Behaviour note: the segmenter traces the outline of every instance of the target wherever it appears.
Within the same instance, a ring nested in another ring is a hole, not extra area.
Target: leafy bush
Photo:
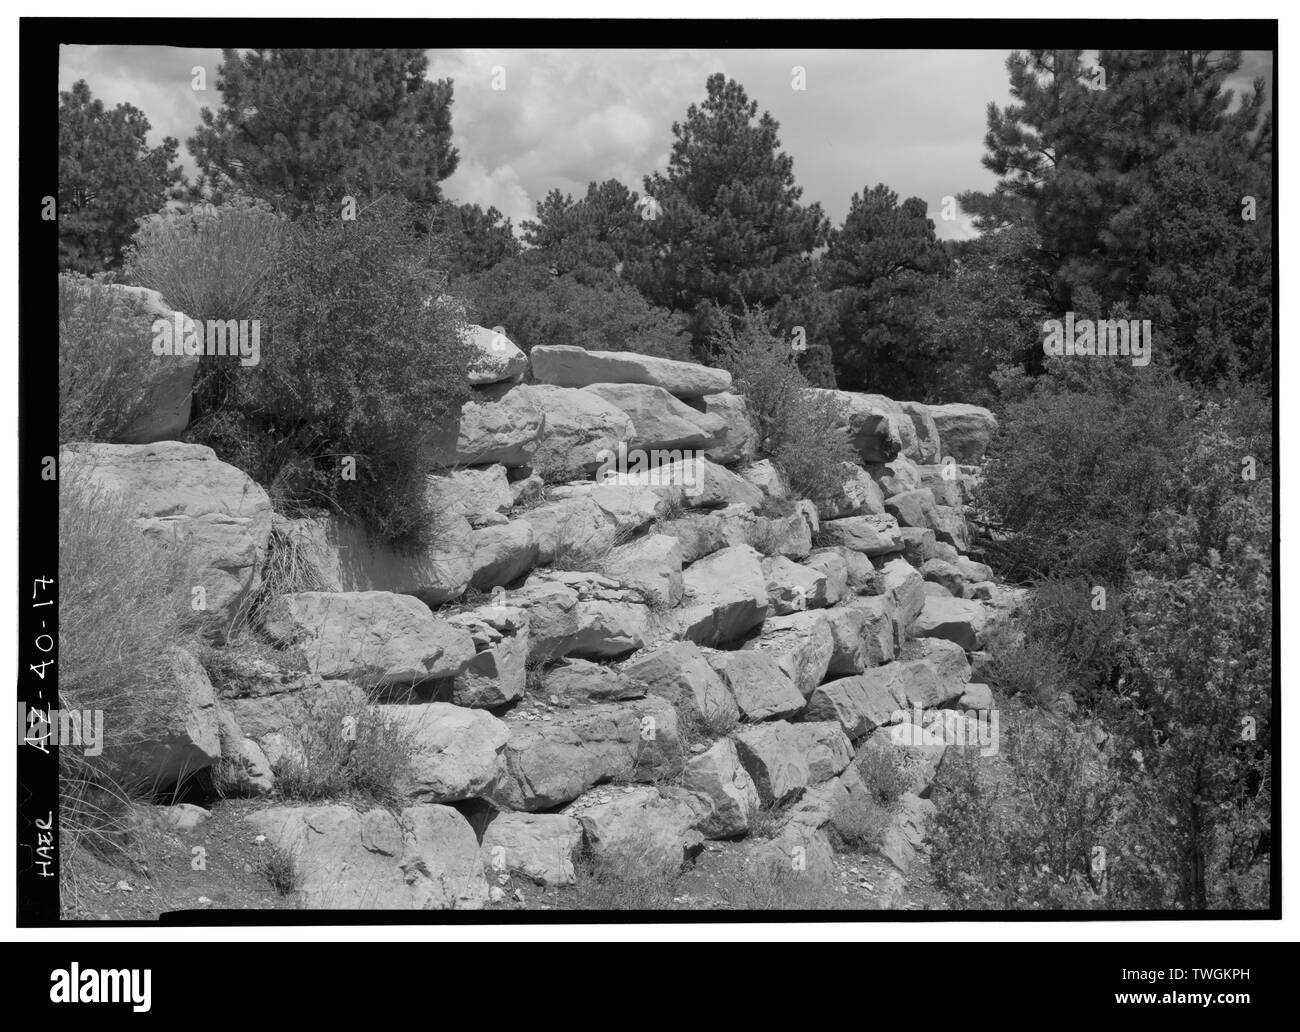
[[[1000,568],[1010,576],[1033,580],[1054,576],[1082,576],[1094,583],[1123,585],[1130,552],[1143,538],[1149,517],[1161,504],[1176,473],[1191,402],[1184,388],[1152,367],[1127,372],[1093,362],[1090,369],[1042,378],[1026,399],[1010,404],[1001,416],[975,501],[996,539],[988,544]]]
[[[1125,837],[1116,830],[1122,805],[1121,784],[1097,754],[1086,728],[1076,729],[1064,722],[1052,722],[1007,709],[1010,776],[999,780],[991,773],[988,762],[960,750],[946,763],[934,790],[941,800],[931,834],[931,866],[938,885],[950,894],[954,905],[974,909],[1087,909],[1146,905],[1147,900],[1119,891],[1109,875]]]
[[[278,507],[290,514],[333,508],[392,543],[418,543],[431,531],[421,472],[428,465],[423,445],[437,428],[456,425],[461,404],[469,397],[466,374],[470,358],[458,304],[443,294],[444,278],[429,262],[434,242],[419,231],[419,214],[402,202],[387,200],[373,204],[354,222],[327,215],[308,215],[289,227],[266,285],[266,323],[259,365],[238,368],[226,408],[201,420],[191,433],[273,491]]]
[[[152,355],[150,328],[155,317],[147,313],[144,305],[126,293],[100,282],[72,274],[59,275],[59,437],[61,442],[113,440],[126,430],[146,398],[151,369],[161,360]]]
[[[837,428],[837,416],[830,398],[813,392],[797,365],[797,355],[789,341],[779,336],[762,308],[748,309],[739,317],[715,308],[710,346],[718,364],[732,374],[735,391],[745,396],[758,426],[760,449],[782,470],[796,494],[816,502],[842,489],[844,462],[853,462],[854,454],[843,431]]]
[[[681,318],[648,302],[635,288],[611,276],[596,283],[585,283],[570,275],[553,275],[549,268],[534,258],[519,257],[502,261],[479,275],[456,279],[453,289],[467,297],[475,320],[484,326],[501,326],[510,339],[526,352],[537,346],[574,345],[589,350],[631,351],[681,360],[691,360],[690,341]]]

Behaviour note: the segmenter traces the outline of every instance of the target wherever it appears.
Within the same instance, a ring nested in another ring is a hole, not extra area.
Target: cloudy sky
[[[639,191],[644,174],[665,167],[672,141],[671,124],[704,97],[706,76],[719,70],[740,81],[750,96],[779,121],[783,148],[792,155],[805,201],[818,201],[836,224],[846,215],[851,195],[882,181],[903,197],[923,197],[942,237],[970,235],[966,221],[946,222],[937,217],[945,196],[993,186],[994,177],[981,166],[986,104],[1009,102],[1004,51],[980,50],[747,50],[473,50],[430,50],[430,77],[454,79],[453,128],[461,166],[443,185],[450,199],[495,206],[518,222],[535,215],[535,204],[552,188],[580,195],[588,182],[614,178]],[[95,95],[111,105],[127,101],[143,110],[152,123],[154,141],[167,134],[182,140],[181,157],[188,174],[194,169],[183,143],[198,122],[200,107],[220,104],[215,85],[221,50],[118,46],[64,46],[61,51],[60,90],[84,77]],[[1271,75],[1271,55],[1250,53],[1234,86],[1248,86],[1255,74]],[[193,91],[191,69],[206,67],[208,91]],[[792,88],[795,67],[804,69],[804,90]]]

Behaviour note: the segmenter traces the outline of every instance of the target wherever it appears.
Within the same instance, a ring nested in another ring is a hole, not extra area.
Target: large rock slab
[[[470,634],[477,652],[456,678],[453,689],[453,701],[460,707],[495,708],[509,703],[523,696],[526,685],[529,644],[529,611],[521,607],[494,604],[450,616],[447,621]]]
[[[788,674],[779,666],[777,658],[765,652],[756,650],[743,650],[735,652],[717,652],[709,655],[709,662],[721,676],[735,698],[740,714],[748,721],[755,722],[794,715],[802,709],[805,703],[804,697]]]
[[[168,305],[157,290],[123,284],[94,283],[88,278],[66,274],[59,277],[61,289],[66,286],[84,295],[92,291],[103,293],[120,325],[134,327],[135,342],[125,346],[134,350],[132,367],[138,377],[134,402],[122,416],[122,425],[115,440],[129,444],[144,444],[178,439],[186,429],[190,417],[193,382],[199,366],[200,356],[185,353],[157,355],[152,351],[155,323],[161,319],[171,331],[175,346],[193,335],[202,342],[205,328]]]
[[[701,450],[717,447],[727,439],[727,427],[721,417],[701,412],[685,404],[662,388],[644,384],[620,383],[598,383],[584,388],[621,410],[631,419],[634,430],[628,449]]]
[[[363,812],[345,805],[277,807],[254,812],[244,819],[251,833],[265,835],[268,844],[293,858],[297,901],[307,909],[388,910],[481,909],[487,901],[488,889],[476,837],[468,822],[453,808],[434,804],[407,807],[396,814],[382,808]]]
[[[929,406],[919,402],[904,401],[897,404],[912,422],[916,443],[912,457],[918,463],[938,463],[942,457],[941,438]]]
[[[748,831],[752,814],[761,807],[761,800],[752,779],[741,762],[734,741],[730,739],[720,739],[704,752],[694,757],[686,764],[683,774],[683,787],[707,799],[710,805],[709,815],[698,827],[708,839],[728,838],[743,835]]]
[[[541,814],[498,812],[488,825],[483,835],[482,848],[483,862],[491,873],[504,873],[524,877],[541,886],[554,887],[572,885],[575,880],[574,858],[582,844],[583,833],[581,824],[573,817],[562,814]]]
[[[625,586],[639,591],[648,604],[673,608],[681,603],[684,591],[681,548],[676,537],[659,534],[648,534],[612,550],[601,565],[604,574]]]
[[[277,531],[291,537],[299,560],[310,566],[318,590],[337,592],[386,591],[413,595],[431,605],[440,605],[463,595],[474,572],[475,534],[467,519],[457,512],[434,512],[429,533],[430,543],[421,549],[397,549],[373,538],[365,530],[334,515],[290,520],[275,517]]]
[[[458,418],[432,430],[422,445],[422,457],[429,465],[445,467],[499,464],[512,468],[531,465],[543,436],[546,422],[544,411],[535,397],[507,384],[497,384],[473,389],[469,400],[463,404]]]
[[[893,558],[882,565],[883,583],[883,593],[893,606],[895,621],[895,643],[901,646],[906,637],[913,633],[913,628],[927,600],[922,575],[902,558]]]
[[[733,736],[740,760],[752,780],[764,806],[780,805],[796,798],[812,782],[809,764],[803,750],[804,740],[792,732],[793,725],[778,720],[747,727]]]
[[[743,646],[742,651],[758,650],[771,656],[805,699],[825,677],[834,648],[831,626],[826,614],[820,611],[811,611],[770,618],[763,625],[758,635]]]
[[[219,707],[213,687],[202,665],[189,652],[174,646],[158,658],[168,674],[169,691],[150,702],[155,708],[143,717],[135,740],[123,742],[111,725],[105,729],[106,745],[102,762],[114,778],[127,792],[156,794],[184,782],[217,762],[222,756]],[[24,736],[36,741],[49,735],[49,725],[29,726],[24,729]]]
[[[896,712],[905,706],[906,701],[898,690],[896,678],[890,677],[873,677],[851,676],[822,684],[814,691],[802,716],[807,720],[820,721],[837,721],[850,740],[860,739],[877,727],[891,723]]]
[[[677,873],[698,850],[703,837],[695,828],[701,817],[701,804],[679,790],[637,786],[618,792],[599,792],[578,799],[565,810],[565,815],[574,817],[582,825],[587,852],[599,863],[669,876]]]
[[[499,329],[490,329],[474,324],[467,324],[464,338],[472,349],[467,376],[469,384],[479,385],[518,380],[527,372],[529,358]]]
[[[453,512],[466,518],[473,527],[483,526],[514,506],[514,496],[510,489],[505,467],[497,463],[491,466],[454,469],[442,474],[432,475],[427,478],[426,496],[433,512]]]
[[[758,431],[746,401],[742,396],[733,393],[723,392],[690,400],[691,405],[708,414],[719,417],[725,425],[726,435],[723,441],[706,452],[706,457],[715,462],[725,465],[749,462],[755,457],[758,441]]]
[[[269,635],[302,651],[311,672],[323,678],[341,678],[372,685],[412,684],[457,676],[475,656],[476,650],[470,633],[433,614],[426,605],[413,597],[387,592],[330,593],[313,591],[282,595],[267,605],[264,624]]]
[[[828,546],[842,546],[869,556],[879,556],[901,551],[903,546],[897,521],[892,515],[863,515],[821,522],[821,541]]]
[[[681,748],[671,707],[666,700],[649,700],[597,704],[559,713],[550,722],[531,722],[513,718],[507,720],[511,733],[505,748],[505,766],[489,797],[498,805],[512,810],[536,811],[553,809],[577,798],[591,786],[617,778],[640,778],[649,781],[681,771]]]
[[[990,618],[990,609],[980,602],[954,598],[927,597],[911,633],[916,637],[931,637],[948,639],[967,651],[975,651],[982,646],[984,630]]]
[[[911,422],[893,402],[878,395],[813,388],[818,395],[829,399],[837,412],[837,423],[847,434],[849,442],[864,463],[888,462],[896,457],[904,449],[904,434],[908,433],[914,439]]]
[[[739,718],[739,710],[733,693],[695,643],[687,641],[665,643],[633,657],[620,669],[623,679],[669,701],[707,726],[729,726]]]
[[[424,802],[452,802],[481,796],[493,785],[499,773],[502,753],[510,732],[505,724],[485,711],[439,702],[422,704],[379,706],[380,713],[399,733],[407,736],[411,746],[411,769],[405,789],[409,799]]]
[[[514,520],[501,524],[483,527],[474,531],[474,553],[471,585],[484,591],[493,587],[507,585],[526,575],[536,564],[539,550],[536,535],[531,524],[524,520]]]
[[[988,409],[972,405],[955,403],[944,405],[931,405],[927,407],[938,431],[944,457],[950,456],[960,463],[978,464],[982,461],[997,425],[996,418]]]
[[[827,675],[843,675],[852,674],[893,660],[895,649],[894,614],[890,601],[883,596],[854,598],[842,605],[824,611],[831,631],[833,648],[827,671]]]
[[[530,384],[517,386],[510,393],[522,396],[546,414],[544,431],[531,463],[552,481],[594,471],[616,454],[618,447],[631,441],[633,432],[632,420],[621,409],[593,392],[543,384]]]
[[[901,527],[935,528],[937,521],[933,494],[926,487],[895,494],[886,499],[884,503],[886,511],[896,519]]]
[[[154,539],[181,542],[194,562],[196,585],[203,588],[206,613],[224,625],[242,610],[260,583],[260,571],[272,525],[271,503],[265,491],[239,469],[218,460],[212,448],[169,441],[151,444],[69,444],[60,451],[60,479],[81,478],[123,502],[137,530]]]
[[[881,514],[885,512],[884,497],[879,485],[865,469],[855,463],[844,463],[842,474],[834,491],[815,500],[820,517],[825,520],[865,514]]]
[[[722,549],[690,565],[684,572],[684,596],[679,618],[682,636],[699,644],[716,644],[736,640],[763,621],[769,614],[767,588],[759,552],[748,546],[742,545]]]
[[[680,398],[698,397],[730,391],[732,378],[727,372],[690,363],[626,352],[587,351],[573,346],[540,346],[531,350],[530,357],[534,376],[539,382],[567,387],[581,387],[602,383],[645,384],[659,387]]]

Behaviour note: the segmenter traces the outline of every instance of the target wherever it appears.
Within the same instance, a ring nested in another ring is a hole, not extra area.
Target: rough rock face
[[[889,462],[904,450],[904,433],[914,437],[910,421],[894,403],[880,396],[814,388],[818,395],[829,398],[837,408],[839,425],[847,432],[849,442],[864,463],[876,463]]]
[[[804,698],[790,677],[778,664],[777,657],[759,650],[742,650],[735,652],[720,652],[709,655],[709,662],[722,677],[734,696],[743,719],[753,722],[794,715],[804,707]]]
[[[299,902],[308,909],[479,909],[487,902],[488,890],[476,837],[468,822],[451,807],[432,804],[407,807],[397,814],[379,808],[362,813],[346,805],[279,807],[255,812],[244,819],[254,831],[266,836],[267,843],[293,857]]]
[[[645,384],[617,383],[598,383],[585,388],[621,410],[631,419],[634,433],[629,448],[675,450],[702,450],[717,447],[727,439],[727,425],[720,417],[701,412],[685,404],[662,388]]]
[[[485,829],[482,842],[483,862],[489,874],[509,873],[525,877],[540,885],[548,887],[571,885],[575,880],[574,857],[581,847],[583,834],[582,826],[575,818],[561,814],[533,814],[508,812],[498,812]]]
[[[539,382],[567,387],[583,387],[593,384],[643,384],[660,387],[679,398],[690,398],[726,392],[731,389],[731,376],[724,371],[684,362],[626,352],[587,351],[573,346],[540,346],[531,350],[530,357],[534,376]]]
[[[451,802],[483,796],[494,783],[499,773],[502,752],[510,732],[504,723],[485,711],[434,701],[424,704],[380,706],[379,711],[400,733],[409,736],[412,748],[412,765],[407,793],[410,799],[424,802]]]
[[[896,519],[900,526],[932,528],[938,523],[932,492],[925,488],[914,490],[895,494],[884,501],[886,511]]]
[[[686,764],[683,776],[683,787],[707,799],[710,805],[710,814],[698,827],[707,838],[725,838],[743,834],[748,831],[751,817],[762,803],[752,779],[741,763],[734,741],[730,739],[721,739]]]
[[[707,451],[706,455],[711,461],[725,465],[748,462],[755,457],[758,441],[758,431],[744,398],[736,394],[725,392],[690,400],[690,404],[706,414],[720,418],[726,426],[726,436],[724,441]]]
[[[821,525],[821,533],[825,542],[832,546],[842,546],[869,556],[879,556],[902,550],[902,542],[897,521],[892,515],[877,516],[865,515],[825,521]]]
[[[617,452],[620,444],[627,444],[633,437],[633,423],[624,411],[593,392],[544,384],[529,384],[514,388],[511,393],[518,394],[531,401],[545,414],[545,432],[531,462],[538,468],[546,470],[593,472]]]
[[[435,512],[452,512],[466,518],[474,528],[482,526],[497,514],[505,512],[514,505],[514,496],[510,489],[505,467],[499,464],[488,466],[449,470],[446,474],[428,476],[426,494],[431,510]]]
[[[178,439],[185,430],[190,418],[193,382],[199,366],[199,355],[154,355],[151,348],[154,322],[162,318],[174,331],[178,318],[183,338],[193,331],[203,339],[204,327],[168,306],[158,291],[142,287],[119,284],[104,284],[101,288],[111,292],[115,309],[128,314],[138,331],[139,355],[149,357],[144,367],[142,389],[140,399],[125,416],[125,425],[116,440],[130,444],[144,444]],[[61,282],[84,284],[82,280],[60,276]]]
[[[815,569],[795,563],[783,556],[764,558],[762,565],[767,584],[769,603],[774,614],[783,615],[828,605],[826,575]]]
[[[431,466],[472,466],[498,464],[510,467],[530,466],[544,434],[546,421],[544,411],[534,397],[517,389],[501,390],[501,384],[494,387],[476,389],[472,398],[463,404],[458,422],[433,431],[423,446],[423,458]]]
[[[665,875],[675,874],[697,852],[703,837],[693,826],[701,819],[704,804],[678,789],[662,789],[654,787],[629,787],[619,791],[597,790],[578,799],[565,810],[565,815],[575,817],[582,827],[586,849],[597,862]]]
[[[997,425],[996,419],[988,409],[972,405],[956,403],[952,404],[927,406],[937,428],[944,456],[950,456],[960,463],[977,464],[981,462]]]
[[[666,701],[649,699],[638,702],[607,703],[581,707],[563,713],[546,723],[507,719],[511,734],[505,748],[505,768],[488,797],[502,807],[526,811],[550,810],[576,798],[592,786],[617,777],[651,780],[681,771],[681,748],[671,707]]]
[[[837,721],[850,740],[858,740],[877,727],[890,723],[894,713],[905,706],[905,700],[897,690],[897,681],[891,677],[878,677],[851,676],[823,684],[814,691],[802,716],[813,721]]]
[[[501,331],[470,324],[466,328],[465,337],[473,350],[468,373],[468,382],[473,385],[478,385],[519,380],[528,369],[528,357]]]
[[[206,612],[225,624],[260,585],[259,567],[265,554],[272,523],[271,503],[266,493],[243,472],[218,460],[211,448],[174,442],[135,445],[69,444],[60,452],[60,476],[65,482],[74,477],[85,477],[90,484],[120,498],[128,508],[135,526],[150,538],[182,541],[195,563],[196,584],[204,589]]]
[[[472,585],[481,590],[512,583],[528,573],[536,563],[539,550],[535,533],[531,524],[524,520],[515,520],[502,524],[484,527],[474,531],[474,548]]]
[[[453,693],[454,702],[460,706],[492,708],[507,704],[522,696],[525,691],[529,645],[529,614],[525,608],[497,604],[450,616],[448,622],[469,632],[477,653],[456,678]]]
[[[910,418],[916,440],[915,452],[913,457],[917,463],[938,463],[942,457],[941,440],[937,426],[929,407],[919,402],[904,401],[898,403],[903,412]]]
[[[924,582],[919,572],[901,558],[893,558],[882,566],[884,594],[890,601],[895,613],[896,643],[901,645],[905,637],[910,634],[916,621],[927,601],[924,589]]]
[[[913,629],[913,634],[917,637],[945,638],[957,644],[967,651],[976,651],[983,643],[983,633],[990,616],[990,609],[980,602],[954,598],[929,597],[925,599],[924,605]]]
[[[838,490],[831,495],[817,499],[818,512],[821,519],[827,520],[863,514],[881,514],[885,512],[884,498],[880,487],[867,471],[855,464],[845,463],[843,475]]]
[[[300,647],[312,673],[325,678],[343,678],[364,683],[391,685],[411,684],[457,676],[476,655],[473,639],[466,630],[434,615],[423,603],[413,597],[386,592],[358,592],[350,593],[302,592],[279,596],[266,607],[265,628],[273,638]]]
[[[767,590],[759,553],[750,547],[742,545],[723,549],[694,563],[684,573],[684,598],[680,618],[683,637],[700,644],[712,644],[735,640],[763,621],[769,613]]]
[[[621,668],[624,681],[642,686],[645,691],[662,697],[708,724],[725,726],[735,722],[740,715],[734,695],[697,646],[688,640],[663,644],[635,656]]]
[[[769,618],[764,624],[756,637],[744,645],[742,650],[757,650],[769,654],[805,699],[825,676],[834,648],[830,622],[826,614],[820,610]]]
[[[332,592],[387,591],[412,595],[433,606],[458,598],[469,584],[474,570],[475,538],[469,520],[455,512],[434,513],[429,547],[416,551],[396,549],[374,539],[360,527],[334,516],[288,520],[275,516],[276,530],[290,536],[299,555],[309,560],[319,589]]]
[[[811,776],[808,763],[801,748],[802,741],[792,734],[792,725],[780,720],[747,727],[733,736],[740,760],[753,781],[764,807],[786,802],[794,798],[809,785]]]
[[[143,740],[121,748],[113,747],[114,729],[107,726],[104,731],[108,744],[104,752],[104,762],[116,780],[129,790],[154,793],[175,786],[214,764],[222,755],[219,706],[211,683],[203,667],[191,654],[180,648],[173,648],[159,659],[166,667],[176,694],[167,699],[167,709],[151,714],[139,732]]]
[[[647,601],[666,606],[677,606],[681,601],[684,589],[681,548],[675,536],[648,534],[625,545],[614,548],[602,564],[605,574],[625,586],[638,590]]]

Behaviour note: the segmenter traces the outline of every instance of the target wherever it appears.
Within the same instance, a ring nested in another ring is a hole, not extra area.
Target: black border
[[[18,699],[30,706],[53,696],[51,684],[27,673],[42,614],[30,607],[33,580],[57,569],[57,483],[40,479],[43,456],[57,455],[57,351],[49,345],[49,313],[56,309],[57,224],[40,219],[41,197],[57,193],[57,93],[59,44],[212,46],[214,39],[248,45],[383,45],[428,37],[439,46],[473,45],[487,38],[500,47],[571,49],[746,48],[791,49],[1027,49],[1068,39],[1070,46],[1090,48],[1120,36],[1133,49],[1215,48],[1273,52],[1272,104],[1276,144],[1278,105],[1278,24],[1277,20],[889,19],[802,20],[550,19],[409,19],[21,18],[20,22],[19,223],[19,470]],[[32,864],[33,818],[57,809],[57,760],[34,749],[18,749],[17,923],[20,927],[175,928],[214,926],[432,925],[727,924],[814,922],[1018,922],[1192,920],[1277,920],[1281,918],[1282,825],[1279,519],[1281,478],[1274,472],[1274,556],[1274,721],[1271,907],[1268,911],[932,912],[712,911],[625,912],[195,911],[170,914],[153,921],[58,921],[57,877],[38,878]],[[1276,457],[1279,444],[1279,262],[1278,150],[1275,144],[1273,224],[1273,437]]]

